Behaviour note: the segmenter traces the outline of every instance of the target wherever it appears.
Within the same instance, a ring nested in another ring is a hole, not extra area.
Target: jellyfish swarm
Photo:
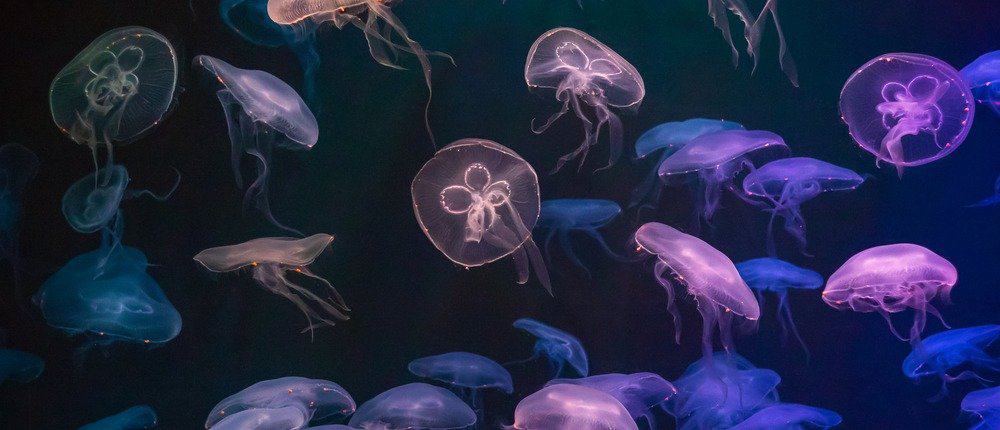
[[[28,383],[38,378],[44,369],[44,361],[39,357],[33,354],[19,350],[4,348],[0,348],[0,384],[8,380],[20,383]]]
[[[1000,359],[989,355],[986,349],[1000,337],[1000,325],[986,325],[980,326],[949,330],[934,334],[923,340],[903,361],[902,368],[904,375],[916,381],[924,377],[937,376],[942,380],[941,390],[932,400],[942,400],[947,394],[947,384],[959,380],[974,379],[984,383],[989,382],[978,374],[975,369],[982,369],[995,372],[1000,371]],[[959,368],[960,366],[973,368],[969,370],[965,370],[954,376],[949,375],[949,371]]]
[[[0,146],[0,259],[6,260],[10,265],[16,291],[16,299],[20,304],[21,296],[20,292],[19,239],[20,227],[23,209],[22,201],[28,184],[37,174],[39,163],[38,156],[20,144],[11,143]]]
[[[610,139],[610,155],[608,164],[603,169],[610,168],[622,153],[622,125],[617,115],[610,111],[608,107],[625,108],[637,108],[645,93],[643,80],[635,68],[614,51],[584,32],[575,29],[562,27],[550,30],[539,37],[530,48],[525,68],[525,79],[529,88],[540,88],[555,89],[556,100],[563,103],[562,108],[539,127],[532,120],[532,131],[537,134],[543,133],[571,107],[583,124],[584,140],[576,150],[559,158],[552,173],[559,171],[565,163],[579,157],[579,166],[582,167],[590,147],[596,145],[603,128],[608,126]],[[592,121],[584,111],[588,108],[594,112]]]
[[[495,142],[481,139],[466,138],[452,143],[439,151],[420,170],[412,182],[411,191],[415,216],[421,228],[437,249],[453,262],[464,267],[477,267],[512,255],[518,274],[518,284],[527,283],[530,271],[529,264],[534,267],[540,283],[551,295],[551,286],[541,253],[531,237],[531,230],[538,220],[540,207],[538,179],[534,169],[514,151]]]
[[[776,389],[781,380],[780,376],[772,370],[757,368],[745,358],[736,353],[718,352],[713,355],[707,356],[689,365],[681,377],[673,382],[679,393],[666,402],[666,410],[677,419],[679,429],[691,429],[728,428],[745,420],[761,409],[779,403],[779,397]]]
[[[765,292],[772,292],[778,297],[777,312],[777,319],[780,325],[783,339],[787,339],[790,332],[802,347],[808,357],[808,348],[799,333],[794,323],[788,298],[789,291],[794,289],[813,290],[821,288],[824,282],[823,276],[813,271],[799,267],[785,261],[773,258],[759,258],[742,262],[735,265],[737,270],[750,289],[755,292],[759,306],[763,307],[765,300],[764,296]]]
[[[284,377],[276,379],[258,382],[224,399],[212,409],[205,423],[205,428],[217,429],[221,428],[242,429],[236,422],[248,422],[252,419],[267,421],[296,422],[296,425],[281,428],[299,428],[313,420],[321,420],[332,417],[349,415],[355,411],[356,405],[351,395],[339,385],[331,381],[298,377]],[[276,424],[272,424],[271,428],[278,428]]]
[[[410,362],[408,366],[410,373],[420,377],[433,379],[449,385],[476,411],[478,417],[482,419],[481,391],[487,389],[496,389],[508,394],[513,393],[513,384],[511,375],[504,367],[490,359],[476,354],[465,352],[452,352],[439,355],[420,358]]]
[[[554,377],[560,376],[567,364],[581,377],[587,376],[589,372],[589,366],[586,352],[581,342],[573,335],[530,318],[520,318],[513,323],[514,327],[525,331],[538,338],[535,343],[533,355],[527,359],[515,363],[531,361],[540,357],[545,357],[552,368]]]
[[[210,248],[200,252],[193,258],[209,271],[217,273],[231,272],[246,268],[251,270],[253,279],[259,286],[292,302],[307,317],[308,325],[302,332],[324,325],[334,326],[336,320],[348,320],[346,313],[350,310],[338,292],[328,281],[312,272],[308,267],[333,241],[333,236],[326,234],[317,234],[301,239],[278,237],[258,238],[240,244]],[[315,281],[326,288],[329,295],[326,300],[310,290],[294,282],[287,275],[290,271]]]
[[[986,198],[976,203],[969,206],[970,207],[986,207],[995,206],[1000,204],[1000,176],[998,176],[994,186],[994,195]]]
[[[638,430],[636,423],[631,417],[628,410],[614,397],[596,389],[581,385],[559,384],[548,386],[526,397],[519,402],[514,413],[514,425],[505,428],[509,430]]]
[[[607,200],[593,199],[556,199],[541,202],[540,215],[535,229],[546,230],[543,250],[547,261],[551,264],[549,250],[552,239],[558,235],[560,244],[566,254],[575,265],[581,268],[589,275],[589,271],[573,250],[570,235],[571,231],[579,231],[594,239],[605,253],[612,258],[618,260],[624,259],[609,247],[597,229],[605,226],[617,218],[621,211],[621,207],[615,202]]]
[[[475,412],[458,397],[446,389],[422,383],[412,383],[390,389],[363,403],[351,417],[348,427],[366,429],[425,429],[429,430],[464,429],[474,425],[478,421]]]
[[[125,145],[135,140],[160,122],[170,109],[175,99],[178,68],[176,51],[164,36],[147,28],[133,26],[114,29],[100,36],[84,49],[57,74],[50,86],[49,97],[51,113],[56,126],[72,140],[90,147],[97,168],[99,147],[104,146],[108,165],[113,162],[113,144]]]
[[[132,407],[112,416],[107,417],[95,422],[82,426],[77,430],[138,430],[151,429],[157,426],[158,422],[158,417],[154,410],[150,407],[146,405],[142,405]]]
[[[891,244],[867,249],[851,257],[829,277],[822,295],[824,302],[838,310],[850,309],[857,312],[877,312],[884,318],[893,334],[899,339],[910,342],[915,347],[920,344],[920,337],[925,325],[927,312],[942,319],[939,312],[930,302],[938,297],[946,304],[949,300],[950,292],[957,281],[957,270],[950,262],[926,248],[912,244]],[[914,310],[914,317],[908,338],[902,336],[894,327],[889,314],[901,312],[909,308]]]
[[[970,430],[992,430],[1000,427],[1000,387],[993,387],[979,390],[968,393],[963,399],[961,403],[961,410],[965,413],[973,416],[979,421],[971,427]]]
[[[576,379],[555,379],[548,382],[546,386],[561,384],[579,385],[595,389],[613,397],[626,408],[633,420],[637,423],[643,418],[650,430],[658,429],[652,408],[662,405],[679,392],[672,384],[656,374],[644,372],[632,374],[605,374]]]
[[[744,33],[747,44],[747,53],[753,60],[753,71],[757,66],[762,32],[767,20],[767,16],[770,15],[775,25],[779,43],[779,65],[794,87],[798,87],[798,79],[797,70],[793,61],[788,54],[784,35],[777,14],[777,0],[767,0],[759,14],[753,16],[744,0],[708,0],[708,13],[714,24],[722,33],[725,40],[730,46],[733,58],[734,67],[739,65],[739,55],[733,41],[728,18],[726,14],[727,9],[737,17],[744,29]]]
[[[789,403],[780,403],[764,407],[744,421],[731,428],[733,430],[790,430],[813,429],[827,429],[839,425],[842,420],[841,416],[834,411],[805,405]]]
[[[842,90],[839,103],[842,120],[848,125],[850,134],[857,144],[881,161],[894,165],[901,176],[904,167],[922,165],[944,157],[956,149],[969,133],[974,115],[975,102],[971,92],[959,72],[939,59],[922,54],[892,53],[879,56],[860,67],[849,77]]]
[[[961,69],[960,73],[969,87],[976,101],[987,105],[998,115],[1000,115],[1000,50],[990,52],[981,56],[965,67]]]

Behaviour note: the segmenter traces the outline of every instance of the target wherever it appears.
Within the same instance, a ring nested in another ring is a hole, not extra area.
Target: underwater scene
[[[1000,3],[996,0],[673,0],[45,0],[5,5],[2,128],[0,135],[0,429],[425,430],[1000,429]]]

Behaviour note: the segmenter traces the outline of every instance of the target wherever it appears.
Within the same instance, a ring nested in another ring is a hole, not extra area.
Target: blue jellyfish
[[[15,288],[16,300],[20,306],[22,297],[20,292],[19,235],[23,209],[22,201],[27,185],[37,174],[39,163],[38,156],[20,144],[12,143],[0,146],[0,260],[5,260],[10,265]]]
[[[352,416],[348,424],[351,428],[370,429],[423,429],[430,430],[463,429],[473,426],[477,421],[476,413],[458,397],[449,390],[423,383],[412,383],[390,389],[363,403]]]
[[[986,104],[998,115],[1000,115],[1000,83],[1000,50],[984,54],[965,67],[961,69],[960,73],[970,88],[973,96],[978,103]]]
[[[82,426],[77,430],[138,430],[151,429],[157,426],[158,422],[158,418],[155,412],[151,407],[144,405],[132,407],[112,416],[107,417],[95,422]]]
[[[993,387],[978,390],[968,393],[963,399],[961,403],[961,409],[965,413],[973,416],[979,421],[971,427],[970,430],[994,430],[1000,427],[1000,387]]]
[[[805,405],[789,403],[779,403],[763,408],[744,421],[731,428],[731,430],[791,430],[814,429],[826,429],[839,425],[842,420],[841,416],[834,411]]]
[[[994,186],[994,195],[989,197],[985,198],[978,202],[969,206],[970,207],[989,207],[994,206],[1000,204],[1000,176],[998,176]],[[1000,85],[996,86],[1000,87]]]
[[[779,399],[776,389],[781,379],[775,372],[767,369],[759,369],[737,353],[718,352],[712,357],[705,357],[689,365],[682,376],[673,383],[679,393],[666,402],[666,410],[678,420],[678,428],[689,429],[728,428],[745,420],[764,407],[778,403]]]
[[[352,397],[339,385],[331,381],[298,377],[284,377],[276,379],[258,382],[224,399],[212,409],[205,423],[205,428],[221,428],[240,429],[236,422],[248,422],[257,411],[273,411],[259,416],[260,420],[274,420],[279,423],[298,419],[298,424],[281,428],[298,428],[313,420],[321,420],[336,416],[346,416],[354,413],[356,405]],[[233,420],[242,414],[242,418]],[[297,412],[290,415],[289,411]]]
[[[465,352],[452,352],[443,354],[415,359],[409,363],[408,370],[414,375],[439,381],[449,385],[459,392],[460,396],[481,416],[482,411],[481,398],[481,391],[487,389],[496,389],[508,394],[513,393],[513,384],[511,375],[506,369],[493,360],[476,354]]]
[[[580,385],[592,388],[612,396],[627,409],[633,420],[637,423],[642,419],[646,421],[649,429],[658,429],[652,408],[659,406],[662,407],[665,402],[677,394],[678,390],[670,383],[658,375],[646,372],[630,374],[607,374],[597,375],[576,379],[555,379],[548,382],[545,387],[560,384]]]
[[[0,384],[8,380],[14,381],[20,383],[27,383],[39,377],[44,369],[44,361],[39,357],[33,354],[14,349],[0,348]]]
[[[589,276],[589,271],[573,250],[569,233],[573,231],[579,231],[594,239],[606,254],[617,260],[624,259],[611,249],[597,229],[607,225],[617,218],[621,211],[620,206],[615,202],[609,200],[591,199],[555,199],[541,202],[539,218],[535,229],[545,230],[544,251],[551,267],[549,249],[552,239],[558,235],[560,244],[567,255],[574,264],[584,270]]]
[[[537,337],[533,355],[527,359],[515,363],[531,361],[542,356],[546,358],[554,371],[552,376],[559,377],[567,364],[580,376],[585,377],[589,372],[589,366],[586,353],[580,341],[573,335],[530,318],[520,318],[513,323],[514,327],[525,331]]]
[[[782,331],[782,338],[786,340],[790,332],[800,344],[808,357],[808,348],[797,330],[792,315],[788,299],[789,290],[795,289],[814,290],[821,288],[824,282],[823,277],[814,271],[802,268],[782,260],[773,258],[758,258],[739,263],[735,265],[738,272],[745,282],[756,294],[760,307],[764,306],[764,292],[772,292],[778,297],[777,318]]]
[[[947,330],[923,339],[903,361],[902,370],[906,376],[916,381],[924,377],[935,376],[941,379],[942,384],[940,391],[931,401],[943,399],[948,393],[947,384],[959,380],[974,379],[983,382],[988,382],[978,374],[975,369],[983,369],[996,372],[1000,370],[1000,359],[989,355],[986,350],[1000,335],[1000,325],[985,325],[979,326]],[[948,372],[960,367],[970,367],[952,377]]]

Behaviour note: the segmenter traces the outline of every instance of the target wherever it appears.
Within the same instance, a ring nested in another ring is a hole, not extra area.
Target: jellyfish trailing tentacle
[[[548,118],[541,126],[535,126],[535,118],[532,119],[530,126],[533,133],[538,134],[544,133],[547,130],[561,117],[568,112],[570,105],[570,100],[573,96],[568,87],[564,87],[561,85],[559,90],[556,95],[557,101],[563,101],[562,107]]]
[[[778,18],[777,9],[777,0],[768,0],[750,28],[746,31],[746,36],[748,43],[748,52],[754,61],[753,70],[756,70],[759,58],[759,49],[762,31],[768,15],[770,16],[774,23],[779,43],[779,61],[780,67],[794,87],[799,87],[797,71],[795,64],[788,52],[785,37]]]
[[[777,292],[778,297],[777,316],[782,333],[782,338],[787,341],[789,333],[795,338],[802,348],[808,363],[810,356],[809,349],[801,336],[796,326],[792,315],[791,308],[788,302],[788,291],[782,290]]]
[[[270,291],[290,301],[306,316],[308,324],[302,331],[308,331],[312,334],[315,328],[324,325],[335,325],[335,320],[345,320],[349,318],[335,306],[319,297],[309,290],[290,281],[284,273],[289,269],[276,264],[259,264],[253,267],[252,273],[253,279]]]
[[[594,124],[587,116],[583,110],[580,103],[579,98],[574,95],[569,97],[570,104],[576,116],[581,120],[584,133],[584,138],[581,144],[573,151],[560,157],[557,161],[556,165],[550,173],[555,174],[568,162],[578,157],[582,158],[579,163],[578,170],[582,169],[585,159],[590,147],[596,144],[596,137],[594,134]]]
[[[603,167],[596,170],[598,171],[605,170],[611,168],[616,160],[619,158],[623,149],[623,127],[621,121],[617,115],[608,109],[605,101],[598,99],[595,103],[589,103],[594,107],[598,121],[597,130],[595,134],[599,135],[603,125],[607,124],[609,129],[610,143],[610,148],[609,163]]]
[[[661,260],[657,259],[654,268],[654,276],[657,281],[664,289],[667,295],[667,311],[672,316],[674,329],[674,338],[676,343],[680,345],[681,325],[681,316],[675,302],[675,292],[674,287],[667,275],[672,272],[668,265]]]
[[[579,258],[574,251],[568,229],[561,229],[558,235],[560,244],[567,256],[574,265],[584,270],[585,276],[590,279],[591,275],[589,270],[583,262]]]

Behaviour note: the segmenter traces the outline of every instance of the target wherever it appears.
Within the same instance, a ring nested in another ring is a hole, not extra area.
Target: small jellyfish
[[[529,88],[541,88],[554,89],[556,100],[563,103],[560,110],[548,118],[544,124],[538,126],[532,121],[532,131],[537,134],[543,133],[572,107],[575,114],[583,123],[584,140],[577,149],[559,158],[552,173],[558,172],[565,163],[579,157],[579,166],[582,167],[590,147],[596,145],[603,128],[608,126],[610,139],[610,155],[608,164],[600,170],[610,168],[622,153],[622,126],[620,118],[608,108],[637,108],[645,95],[643,79],[632,65],[611,49],[591,36],[579,30],[562,27],[550,30],[539,37],[530,48],[525,67],[525,79]],[[586,115],[586,109],[593,110],[593,120]]]
[[[283,422],[298,417],[298,424],[283,428],[298,428],[313,420],[320,420],[336,416],[347,416],[355,411],[356,405],[350,394],[339,385],[331,381],[298,377],[284,377],[276,379],[258,382],[224,399],[213,408],[205,422],[205,428],[227,428],[237,429],[243,428],[230,423],[223,427],[223,424],[248,411],[272,411],[272,413],[259,415],[260,420],[278,420]],[[247,414],[235,421],[250,420],[253,415]],[[282,409],[289,409],[297,412],[292,414]]]
[[[519,402],[514,413],[514,425],[505,428],[509,430],[639,430],[626,408],[614,397],[596,389],[581,385],[558,384],[550,385],[526,397]]]
[[[248,409],[240,411],[226,417],[212,426],[211,430],[270,430],[301,429],[308,421],[299,407],[293,406],[273,407],[258,409]]]
[[[433,379],[449,385],[479,414],[482,409],[481,400],[481,391],[487,389],[497,389],[509,394],[513,393],[513,384],[511,375],[504,367],[490,359],[476,354],[465,352],[453,352],[416,359],[410,362],[408,366],[410,373],[420,377]]]
[[[477,267],[511,255],[517,270],[519,284],[526,284],[532,265],[541,284],[551,294],[551,287],[545,265],[539,249],[532,239],[531,232],[539,217],[540,207],[538,177],[531,165],[512,150],[489,140],[466,138],[452,143],[440,150],[418,172],[412,183],[411,190],[414,212],[421,228],[437,249],[453,262],[464,267]]]
[[[555,199],[541,202],[540,215],[535,229],[546,230],[543,249],[547,260],[551,263],[549,249],[552,239],[558,235],[560,244],[568,257],[577,266],[583,269],[589,276],[589,271],[579,258],[573,249],[569,233],[573,231],[579,231],[594,239],[604,252],[613,259],[619,260],[623,259],[609,247],[603,237],[597,230],[612,222],[621,212],[621,207],[615,202],[609,200],[591,199]]]
[[[759,305],[763,308],[765,292],[772,292],[778,297],[777,312],[777,319],[781,327],[783,340],[787,338],[790,332],[802,347],[808,357],[808,348],[799,333],[794,323],[788,298],[789,291],[794,289],[813,290],[821,288],[824,282],[823,277],[818,273],[775,258],[758,258],[739,263],[735,266],[741,277],[756,295]]]
[[[957,281],[957,271],[954,265],[939,255],[922,246],[911,244],[891,244],[867,249],[856,254],[849,259],[829,277],[822,295],[824,301],[830,306],[839,310],[849,309],[861,313],[875,312],[880,314],[886,321],[891,331],[898,339],[910,341],[915,347],[920,343],[920,337],[925,325],[927,312],[941,319],[940,313],[930,302],[938,297],[946,304],[949,300],[950,292]],[[902,312],[908,308],[914,311],[913,323],[908,338],[901,335],[894,327],[889,314]]]
[[[595,389],[613,397],[626,408],[633,420],[638,423],[641,418],[645,420],[649,429],[658,429],[652,408],[662,405],[679,392],[672,384],[656,374],[645,372],[631,374],[605,374],[576,379],[555,379],[548,382],[546,386],[561,384],[579,385]]]
[[[996,50],[985,54],[979,57],[968,65],[961,69],[960,73],[969,87],[976,101],[987,105],[998,115],[1000,115],[1000,50]]]
[[[119,28],[106,32],[85,48],[58,73],[51,84],[49,95],[51,113],[56,126],[78,144],[87,145],[92,151],[96,169],[98,162],[98,153],[102,146],[106,153],[106,163],[113,164],[113,144],[125,145],[139,138],[162,120],[174,104],[178,72],[177,56],[173,47],[164,36],[147,28],[131,26]]]
[[[319,133],[317,121],[305,103],[291,87],[276,77],[263,71],[239,69],[221,60],[203,55],[194,57],[194,64],[207,70],[223,87],[216,93],[225,114],[231,142],[231,162],[238,188],[243,188],[241,165],[244,153],[257,159],[257,178],[247,186],[243,202],[245,208],[255,207],[269,222],[282,229],[301,236],[301,232],[279,223],[271,211],[268,196],[268,180],[271,173],[271,157],[273,149],[309,150],[317,143]]]
[[[458,397],[447,389],[422,383],[412,383],[390,389],[363,403],[351,417],[348,427],[370,430],[395,430],[416,429],[431,430],[464,429],[474,425],[477,421],[476,413]]]
[[[779,43],[779,65],[794,87],[798,87],[798,79],[797,70],[793,61],[788,54],[784,35],[777,14],[777,0],[767,0],[761,12],[754,18],[744,0],[708,0],[708,13],[714,24],[722,33],[725,40],[730,46],[732,52],[734,68],[739,65],[739,55],[733,41],[729,24],[729,18],[726,14],[727,8],[738,19],[744,29],[748,55],[753,59],[753,69],[756,70],[759,58],[760,40],[769,13],[774,23]]]
[[[852,137],[863,149],[873,154],[879,160],[896,166],[897,172],[901,175],[904,167],[923,165],[948,155],[962,143],[971,128],[975,105],[972,94],[959,72],[939,59],[921,54],[893,53],[879,56],[857,69],[846,82],[840,95],[840,113]]]
[[[311,332],[313,328],[324,325],[334,326],[336,320],[347,320],[349,309],[341,296],[328,281],[312,272],[308,267],[330,244],[334,238],[327,234],[316,234],[302,239],[279,237],[258,238],[240,244],[210,248],[200,252],[193,258],[209,271],[217,273],[232,272],[249,266],[254,280],[259,286],[292,302],[307,317],[308,325],[303,331]],[[294,282],[287,276],[290,271],[315,281],[326,288],[329,297],[325,299],[308,289]]]
[[[112,416],[107,417],[95,422],[82,426],[77,430],[139,430],[152,429],[158,425],[158,419],[157,415],[153,409],[146,405],[141,405],[132,407]]]
[[[948,393],[947,384],[960,380],[973,379],[983,382],[988,382],[973,369],[983,369],[995,372],[1000,370],[1000,359],[989,355],[985,350],[1000,337],[1000,325],[985,325],[972,327],[948,330],[927,337],[903,360],[902,369],[904,375],[916,381],[924,377],[936,376],[942,380],[941,391],[931,401],[943,399]],[[952,376],[947,372],[961,367],[970,368]]]
[[[537,337],[532,357],[515,363],[531,361],[540,357],[545,357],[552,368],[554,377],[559,377],[562,373],[567,364],[581,377],[586,377],[589,372],[589,365],[585,349],[579,339],[566,332],[529,318],[520,318],[513,323],[514,327],[525,331]]]
[[[983,199],[976,203],[969,206],[970,207],[991,207],[1000,204],[1000,176],[998,176],[994,186],[994,195]]]
[[[39,357],[33,354],[19,350],[4,348],[0,348],[0,384],[8,380],[20,383],[27,383],[32,381],[39,377],[44,369],[44,361]]]
[[[842,420],[841,416],[834,411],[805,405],[789,403],[779,403],[763,408],[744,421],[731,428],[733,430],[791,430],[814,429],[827,429],[839,425]]]
[[[23,205],[22,201],[28,184],[36,176],[39,165],[39,158],[31,151],[18,143],[9,143],[0,147],[0,260],[4,260],[10,265],[15,287],[16,300],[20,305],[22,297],[20,290],[20,273],[19,256],[20,226],[23,213]]]
[[[965,413],[973,416],[979,421],[971,427],[970,430],[994,430],[1000,427],[1000,387],[993,387],[978,390],[968,393],[963,399],[961,403],[961,410]]]
[[[666,403],[666,410],[677,419],[679,429],[701,429],[728,428],[745,420],[764,407],[778,403],[779,397],[776,388],[782,378],[772,370],[757,368],[745,358],[736,353],[718,352],[710,357],[705,357],[689,365],[681,377],[674,381],[674,386],[678,389],[678,393]]]
[[[751,172],[744,178],[743,189],[746,194],[764,199],[770,207],[766,210],[771,214],[767,231],[767,253],[772,256],[776,255],[773,233],[774,220],[778,217],[784,218],[784,230],[794,237],[804,253],[806,244],[805,223],[799,206],[825,192],[854,190],[864,181],[863,177],[851,170],[816,159],[805,157],[793,157],[772,161]]]

